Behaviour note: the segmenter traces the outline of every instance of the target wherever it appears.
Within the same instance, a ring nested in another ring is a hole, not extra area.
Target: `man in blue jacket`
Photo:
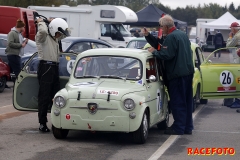
[[[222,35],[219,30],[218,30],[215,35],[214,37],[214,41],[213,41],[215,46],[215,50],[222,48],[224,40]],[[215,59],[217,54],[218,52],[218,58],[222,57],[221,56],[221,50],[218,50],[220,51],[216,51],[214,54]]]
[[[159,23],[165,38],[160,49],[158,48],[151,48],[147,49],[160,60],[164,60],[164,64],[168,82],[168,90],[170,98],[170,106],[173,115],[174,121],[173,125],[164,132],[166,134],[178,135],[187,134],[192,134],[193,127],[192,112],[193,100],[192,85],[192,81],[194,72],[194,68],[192,58],[191,44],[189,40],[187,35],[183,32],[176,29],[173,19],[170,15],[165,15],[164,17],[160,18]],[[147,42],[151,38],[151,44],[154,40],[152,38],[147,37],[152,35],[145,30],[144,32]],[[154,46],[154,42],[152,46]]]

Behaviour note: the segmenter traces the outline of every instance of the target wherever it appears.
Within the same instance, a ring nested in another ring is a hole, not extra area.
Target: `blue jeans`
[[[8,61],[8,65],[10,66],[11,72],[14,72],[16,77],[17,78],[21,70],[21,57],[16,55],[7,55]]]
[[[193,110],[193,97],[192,84],[193,74],[186,76],[177,78],[169,81],[169,87],[170,105],[171,109],[174,120],[174,122],[172,126],[172,129],[176,131],[177,133],[182,134],[186,131],[192,131],[193,129],[192,108]]]
[[[214,53],[214,56],[215,58],[218,52],[218,57],[221,57],[221,50],[218,51]],[[216,45],[215,48],[215,50],[222,48],[222,46],[220,45]]]

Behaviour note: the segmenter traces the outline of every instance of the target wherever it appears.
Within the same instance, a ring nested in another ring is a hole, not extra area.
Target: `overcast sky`
[[[160,4],[161,3],[166,6],[166,5],[173,9],[176,9],[178,7],[184,8],[188,5],[191,5],[196,6],[200,3],[202,7],[204,3],[206,4],[213,3],[217,3],[221,6],[225,6],[226,3],[228,7],[231,3],[232,2],[234,3],[235,7],[238,7],[240,4],[240,0],[210,0],[212,1],[208,0],[160,0]]]

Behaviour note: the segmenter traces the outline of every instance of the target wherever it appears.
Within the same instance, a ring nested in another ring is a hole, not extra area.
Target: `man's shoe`
[[[171,128],[172,129],[168,129],[164,131],[164,134],[171,135],[184,135],[182,133],[178,133],[174,130]]]
[[[191,135],[192,135],[192,131],[184,131],[184,134]]]
[[[11,89],[10,88],[6,83],[5,88]]]
[[[40,124],[39,130],[42,132],[50,132],[50,130],[47,126],[46,124]]]
[[[236,112],[239,113],[240,113],[240,109],[237,109]]]

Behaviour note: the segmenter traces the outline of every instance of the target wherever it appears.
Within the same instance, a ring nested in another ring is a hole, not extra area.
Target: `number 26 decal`
[[[221,86],[227,87],[231,86],[234,80],[233,74],[229,71],[225,70],[221,72],[220,77],[220,83],[223,85]]]

